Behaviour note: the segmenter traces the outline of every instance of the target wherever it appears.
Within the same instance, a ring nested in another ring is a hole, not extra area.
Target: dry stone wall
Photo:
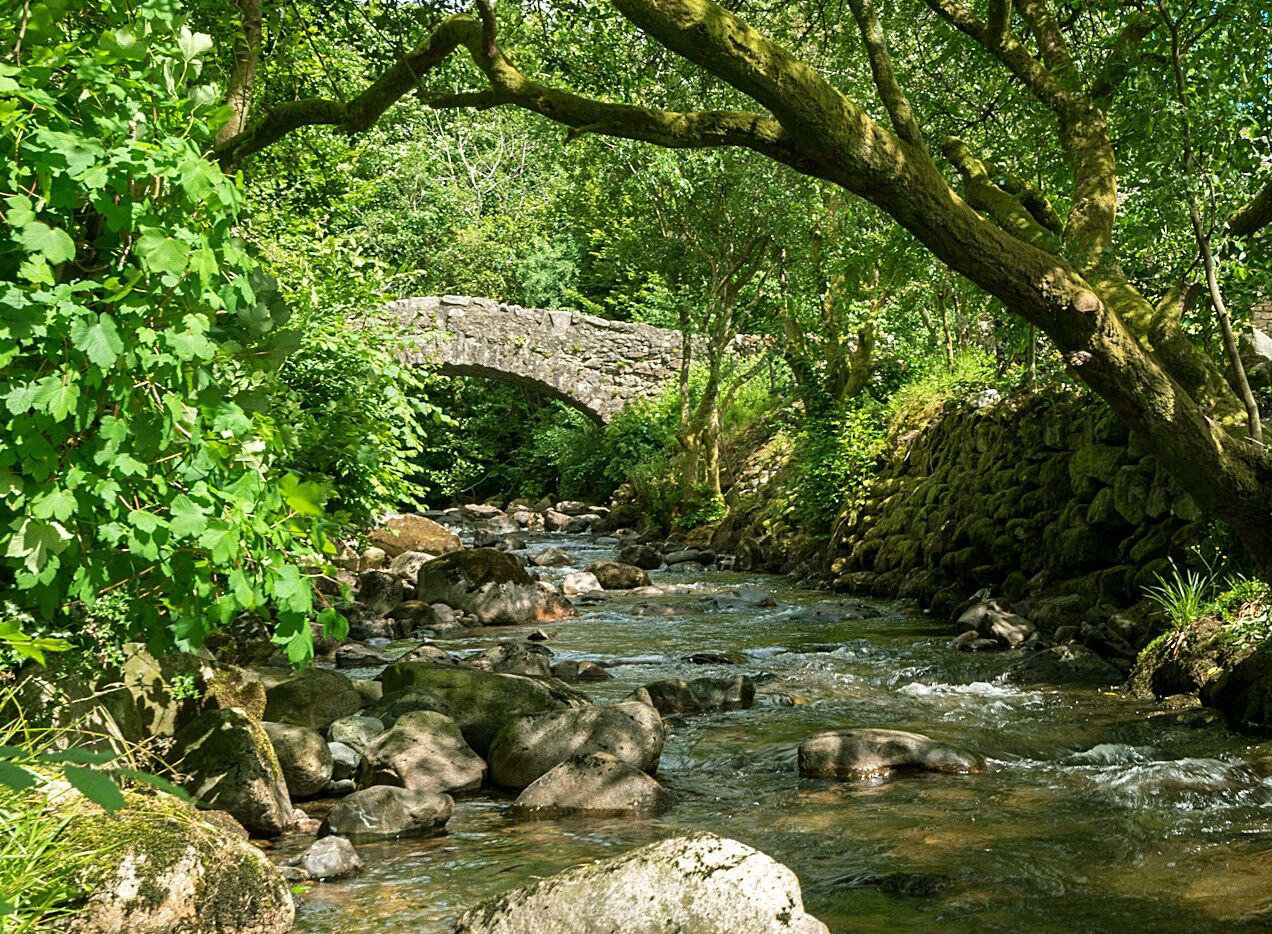
[[[482,298],[446,296],[402,299],[386,306],[409,331],[419,335],[413,346],[405,346],[400,355],[410,364],[439,363],[442,374],[484,377],[527,386],[572,405],[600,423],[607,422],[628,403],[655,396],[678,371],[682,340],[680,332],[636,323],[612,321],[567,310],[532,309]]]
[[[1077,622],[1137,603],[1158,574],[1169,573],[1171,558],[1181,559],[1203,533],[1202,516],[1191,498],[1179,490],[1164,468],[1100,403],[1057,393],[982,406],[949,404],[923,427],[899,434],[862,505],[841,515],[831,543],[813,541],[794,524],[789,505],[779,514],[761,504],[789,501],[789,480],[778,474],[767,488],[738,499],[760,504],[723,532],[717,546],[737,552],[739,567],[826,575],[836,589],[913,598],[942,618],[980,589],[1019,603],[1043,626]]]
[[[982,587],[1015,600],[1042,593],[1074,596],[1087,605],[1127,606],[1137,601],[1143,591],[1199,538],[1201,514],[1189,495],[1180,491],[1156,458],[1097,402],[1045,394],[1022,403],[950,408],[928,426],[902,437],[864,505],[844,517],[830,567],[838,585],[914,597],[939,609],[948,609]]]

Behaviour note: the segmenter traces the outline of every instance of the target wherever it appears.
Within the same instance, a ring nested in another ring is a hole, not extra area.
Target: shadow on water
[[[1003,657],[952,653],[947,629],[878,602],[844,620],[821,604],[829,595],[797,588],[782,580],[713,572],[679,575],[662,572],[654,580],[677,591],[661,597],[623,596],[583,610],[577,621],[553,624],[550,646],[560,657],[605,661],[615,681],[577,685],[599,702],[611,702],[658,678],[747,673],[758,683],[755,708],[672,721],[658,777],[678,799],[673,811],[654,819],[513,821],[508,812],[513,796],[495,793],[460,799],[446,835],[360,846],[368,870],[356,879],[315,886],[304,896],[296,931],[345,933],[446,931],[457,912],[483,898],[574,865],[696,829],[708,829],[753,845],[792,867],[802,881],[807,908],[836,931],[1172,931],[1272,930],[1272,779],[1247,764],[1259,757],[1249,741],[1203,719],[1170,718],[1111,692],[1023,688],[997,682]],[[848,783],[804,780],[796,773],[795,748],[814,731],[880,725],[911,730],[982,752],[991,762],[987,772],[961,776],[916,774]],[[708,597],[747,581],[776,596],[778,607],[710,609]],[[456,653],[529,632],[513,626],[441,643]],[[610,554],[584,539],[553,536],[530,546],[566,545],[582,563]],[[681,659],[695,652],[742,652],[741,665],[691,664]],[[635,606],[652,602],[673,607],[672,616],[640,615]]]

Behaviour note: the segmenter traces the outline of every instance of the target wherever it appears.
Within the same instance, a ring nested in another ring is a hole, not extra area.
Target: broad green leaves
[[[241,199],[234,182],[204,156],[221,112],[197,76],[212,39],[190,30],[165,0],[145,0],[130,7],[108,5],[90,16],[32,18],[21,56],[12,55],[13,33],[0,40],[0,150],[12,155],[0,164],[0,205],[0,504],[0,574],[32,626],[0,628],[0,645],[30,658],[59,647],[40,633],[74,631],[67,615],[91,616],[102,601],[113,602],[115,636],[195,647],[213,627],[248,611],[281,620],[289,656],[301,663],[311,654],[312,586],[298,567],[318,564],[327,488],[277,466],[291,437],[270,406],[280,391],[276,372],[291,339],[275,285],[232,233]],[[81,763],[66,767],[68,781],[95,801],[113,802],[110,778]]]

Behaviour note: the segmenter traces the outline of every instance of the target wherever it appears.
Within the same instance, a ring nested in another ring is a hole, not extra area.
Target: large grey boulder
[[[423,566],[419,571],[416,599],[431,603],[440,602],[475,616],[482,625],[523,624],[531,622],[571,618],[577,614],[566,599],[538,588],[518,559],[494,548],[478,548],[445,555]]]
[[[881,774],[900,768],[952,773],[978,772],[984,770],[985,762],[979,755],[963,749],[943,744],[925,735],[896,730],[880,729],[856,729],[818,733],[805,740],[798,749],[799,774],[813,778],[850,779]]]
[[[264,683],[266,690],[266,703],[264,719],[275,722],[288,723],[324,732],[335,720],[358,713],[365,703],[348,676],[335,671],[311,667],[298,673],[290,669],[268,668],[254,668],[249,671]]]
[[[593,706],[516,718],[503,727],[490,746],[488,757],[492,780],[498,785],[511,788],[524,788],[562,762],[576,755],[594,752],[606,752],[636,769],[651,773],[656,771],[665,740],[665,733],[661,718],[653,708],[638,702],[627,701],[611,706]]]
[[[627,590],[650,585],[651,581],[648,574],[639,567],[614,561],[598,561],[587,566],[585,570],[593,575],[604,590]]]
[[[519,674],[534,677],[552,677],[551,669],[553,654],[547,647],[528,642],[519,642],[505,641],[482,651],[466,660],[467,664],[475,668],[503,673]]]
[[[677,678],[669,678],[648,684],[638,689],[631,695],[633,699],[652,706],[665,716],[675,716],[721,710],[748,709],[754,705],[755,693],[754,683],[748,676],[739,676],[732,678],[704,677],[688,681]]]
[[[71,659],[49,656],[45,666],[32,661],[19,668],[14,699],[27,723],[34,728],[49,729],[49,740],[55,749],[71,745],[90,750],[123,752],[146,737],[147,732],[133,694],[123,682],[119,671],[108,669],[93,679],[74,669]],[[11,712],[0,706],[0,720],[11,720]]]
[[[333,778],[333,760],[327,742],[317,731],[289,724],[266,722],[262,725],[276,754],[290,798],[294,800],[317,796]]]
[[[371,533],[369,537],[372,545],[378,546],[390,559],[406,552],[421,552],[432,555],[440,555],[461,550],[463,546],[458,536],[433,520],[415,514],[404,514],[389,518],[382,526]]]
[[[380,785],[357,791],[341,800],[326,816],[317,832],[320,837],[334,835],[344,837],[354,842],[423,834],[443,826],[453,813],[453,800],[445,794]]]
[[[239,709],[208,710],[178,732],[174,740],[174,751],[180,772],[186,776],[182,784],[200,807],[227,811],[246,828],[264,836],[278,835],[288,829],[294,820],[284,776],[269,738],[263,727]]]
[[[459,916],[456,934],[660,934],[673,931],[712,934],[825,934],[827,927],[804,911],[799,881],[790,869],[745,844],[705,832],[648,845],[623,855],[574,868],[485,901]]]
[[[371,743],[363,753],[359,776],[359,786],[390,785],[416,790],[455,794],[476,790],[481,786],[486,770],[485,762],[475,754],[464,740],[456,723],[449,717],[431,711],[417,711],[401,715],[393,726]]]
[[[77,934],[284,934],[294,923],[295,907],[289,883],[268,858],[242,836],[207,821],[191,806],[169,795],[144,795],[131,792],[125,794],[125,808],[109,813],[76,798],[66,806],[76,808],[56,844],[60,853],[99,853],[97,858],[75,860],[76,881],[86,900],[73,916],[56,921],[56,930]]]
[[[450,705],[435,693],[421,687],[411,687],[386,694],[378,701],[365,710],[365,715],[374,718],[382,723],[384,728],[392,727],[402,715],[416,711],[432,711],[449,717],[453,715]]]
[[[386,698],[396,691],[421,688],[441,698],[451,710],[466,741],[480,755],[485,755],[496,735],[509,721],[521,716],[590,705],[588,698],[554,679],[542,679],[483,671],[476,669],[409,662],[390,665],[382,675]]]
[[[672,804],[671,795],[651,776],[608,753],[592,752],[570,758],[554,767],[525,788],[514,802],[514,811],[524,816],[547,817],[578,815],[605,817],[654,814],[667,810]]]

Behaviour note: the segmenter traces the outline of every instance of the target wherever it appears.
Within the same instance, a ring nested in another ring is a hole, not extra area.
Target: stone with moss
[[[387,698],[399,691],[422,689],[441,699],[450,709],[466,741],[480,756],[486,754],[496,734],[510,721],[524,715],[559,711],[572,707],[588,706],[590,700],[557,680],[490,672],[474,669],[417,662],[400,662],[388,667],[382,675]]]
[[[178,732],[174,740],[174,753],[181,773],[186,776],[183,785],[202,807],[226,810],[250,831],[267,836],[279,835],[293,824],[293,814],[284,776],[269,737],[260,723],[238,709],[208,710]]]
[[[240,708],[256,719],[263,717],[266,702],[264,686],[242,669],[197,654],[174,652],[157,657],[142,643],[127,643],[123,649],[122,681],[134,697],[147,736],[170,737],[206,709]]]
[[[335,671],[312,667],[300,672],[282,668],[256,668],[250,670],[252,676],[264,684],[266,695],[264,719],[275,722],[292,724],[323,732],[337,719],[357,714],[365,704],[363,697],[347,676]]]
[[[85,854],[78,878],[85,900],[67,928],[70,934],[277,934],[290,930],[296,910],[288,883],[265,855],[238,835],[205,821],[193,807],[171,796],[128,793],[124,809],[110,814],[80,799],[74,806],[77,810],[57,841],[57,852]]]

